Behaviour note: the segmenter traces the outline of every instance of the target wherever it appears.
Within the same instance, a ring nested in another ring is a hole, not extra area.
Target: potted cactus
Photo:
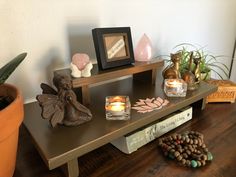
[[[7,79],[20,63],[23,61],[27,54],[23,53],[17,56],[4,66],[0,70],[0,154],[1,158],[0,163],[0,177],[12,177],[14,172],[15,167],[18,139],[19,127],[22,122],[23,118],[23,99],[19,89],[14,86],[10,84],[6,84],[5,82]]]

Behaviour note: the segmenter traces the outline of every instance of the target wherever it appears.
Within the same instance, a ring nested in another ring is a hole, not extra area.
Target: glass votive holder
[[[164,84],[164,90],[165,94],[169,97],[184,97],[186,96],[187,88],[187,84],[184,80],[180,79],[165,79]]]
[[[105,107],[106,111],[106,119],[109,120],[126,120],[130,119],[130,112],[131,106],[129,98],[129,96],[107,96],[106,99]]]

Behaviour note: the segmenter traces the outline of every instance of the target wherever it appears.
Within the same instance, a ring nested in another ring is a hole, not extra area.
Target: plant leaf
[[[23,53],[17,56],[5,65],[0,69],[0,84],[3,84],[8,78],[17,67],[24,59],[27,55],[27,53]]]

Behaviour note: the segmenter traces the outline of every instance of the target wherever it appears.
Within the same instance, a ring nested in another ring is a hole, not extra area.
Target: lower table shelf
[[[199,89],[187,93],[186,98],[167,98],[171,102],[166,107],[149,113],[141,114],[133,110],[131,112],[131,119],[127,121],[107,121],[105,118],[105,112],[104,108],[105,102],[105,97],[109,95],[129,95],[132,106],[139,98],[155,97],[159,96],[162,98],[166,98],[160,81],[155,84],[147,83],[140,81],[135,81],[131,78],[122,80],[94,87],[90,88],[91,100],[90,109],[93,115],[93,119],[91,121],[76,127],[69,127],[59,126],[53,129],[50,126],[48,121],[41,118],[41,109],[37,102],[32,103],[25,105],[25,118],[24,123],[32,138],[35,145],[46,165],[51,169],[67,164],[68,176],[73,177],[78,176],[79,174],[77,158],[103,145],[108,143],[117,138],[157,120],[173,112],[193,103],[200,103],[198,105],[202,106],[207,95],[211,94],[217,90],[217,87],[203,82],[200,83]]]

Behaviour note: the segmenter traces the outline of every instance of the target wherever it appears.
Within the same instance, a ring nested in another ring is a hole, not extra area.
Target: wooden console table
[[[93,117],[91,121],[76,127],[71,127],[59,126],[53,129],[50,126],[48,121],[41,118],[41,109],[37,102],[32,103],[25,105],[25,115],[24,124],[32,138],[35,146],[36,147],[45,163],[50,170],[61,166],[66,165],[69,177],[79,177],[78,158],[87,153],[104,145],[117,138],[155,121],[173,112],[193,103],[197,103],[195,105],[201,106],[204,101],[206,96],[216,91],[218,87],[201,82],[198,90],[188,92],[186,98],[167,98],[170,102],[166,107],[149,113],[142,114],[138,113],[134,110],[131,111],[131,119],[127,121],[107,121],[105,118],[105,112],[104,108],[105,102],[105,97],[109,95],[129,95],[132,106],[139,98],[150,98],[159,96],[162,98],[166,98],[165,94],[163,93],[162,84],[162,79],[157,79],[155,86],[149,82],[145,82],[146,78],[144,76],[143,80],[139,80],[137,81],[130,78],[125,79],[114,82],[101,85],[90,88],[90,109],[93,115]],[[159,74],[157,78],[163,78]]]

